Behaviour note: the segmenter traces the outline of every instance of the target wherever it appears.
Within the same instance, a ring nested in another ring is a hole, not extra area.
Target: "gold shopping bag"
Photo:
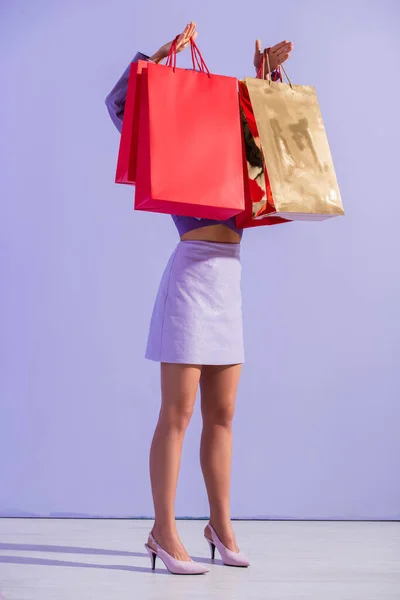
[[[320,220],[344,214],[343,206],[327,137],[314,87],[309,86],[293,85],[288,78],[289,84],[268,80],[246,77],[246,84],[259,134],[271,191],[267,205],[259,218],[280,217],[292,220]]]

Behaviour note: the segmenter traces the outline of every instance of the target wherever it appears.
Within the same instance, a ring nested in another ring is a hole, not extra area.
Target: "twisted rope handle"
[[[170,50],[167,57],[166,66],[171,67],[175,70],[176,66],[177,45],[177,42],[179,38],[179,35],[174,38],[174,39],[171,44]]]
[[[203,58],[201,53],[194,40],[191,37],[190,42],[193,69],[205,73],[211,78],[211,74]],[[173,41],[167,58],[166,66],[172,67],[175,72],[177,61],[177,43],[180,36],[178,34]]]
[[[272,79],[269,56],[270,48],[269,46],[263,54],[261,60],[260,66],[257,73],[257,78],[261,78],[261,74],[263,79],[267,79],[271,85]],[[293,89],[293,86],[289,77],[283,65],[280,65],[276,70],[277,75],[277,79],[273,81],[277,81],[278,78],[283,83],[283,79],[281,69],[282,69],[284,73],[291,88]],[[267,65],[268,69],[268,73],[267,75],[265,67]]]

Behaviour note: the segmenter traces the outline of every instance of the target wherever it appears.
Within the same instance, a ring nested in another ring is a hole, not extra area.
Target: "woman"
[[[171,572],[182,574],[197,574],[209,571],[205,566],[191,560],[178,535],[174,512],[174,506],[183,439],[193,411],[197,390],[200,384],[203,425],[200,452],[201,465],[210,505],[210,520],[203,532],[211,548],[212,559],[217,547],[225,564],[235,566],[248,566],[249,562],[237,546],[230,518],[230,484],[232,441],[232,426],[237,388],[244,357],[242,327],[240,279],[241,276],[240,247],[242,232],[235,227],[235,218],[223,221],[172,216],[181,238],[166,267],[153,310],[145,358],[161,362],[161,385],[162,399],[160,412],[150,451],[150,472],[155,514],[155,521],[146,546],[154,568],[156,556],[160,557]],[[129,66],[106,99],[106,104],[114,124],[121,132],[129,70]],[[271,71],[289,58],[293,45],[285,41],[270,49]],[[197,35],[195,22],[190,22],[178,39],[177,51],[181,53]],[[150,58],[139,53],[133,60],[150,60],[158,64],[168,56],[172,41],[163,46]],[[254,66],[258,70],[261,63],[261,42],[257,39]]]

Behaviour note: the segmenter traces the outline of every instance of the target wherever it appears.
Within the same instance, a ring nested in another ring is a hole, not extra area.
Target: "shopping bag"
[[[192,40],[191,49],[198,70],[185,70],[176,67],[176,45],[172,48],[167,65],[148,64],[148,68],[141,74],[140,119],[135,200],[135,209],[211,219],[225,220],[244,210],[244,178],[242,152],[242,143],[237,78],[210,74],[196,45]]]
[[[314,87],[309,86],[293,85],[288,78],[289,84],[247,77],[245,81],[258,130],[270,186],[270,192],[263,214],[295,220],[320,220],[344,214],[343,206],[327,137]]]
[[[147,68],[148,62],[140,60],[138,62],[132,63],[130,68],[121,134],[117,164],[115,182],[123,184],[134,184],[136,180],[136,170],[138,143],[138,135],[140,112],[139,113],[140,105],[139,100],[140,96],[141,74],[143,69]]]
[[[236,216],[236,226],[239,228],[245,228],[271,225],[288,222],[288,220],[280,217],[275,217],[265,214],[265,210],[268,205],[268,198],[272,198],[268,176],[260,142],[259,135],[246,85],[243,81],[239,81],[239,87],[240,107],[244,147],[245,195],[245,210]]]

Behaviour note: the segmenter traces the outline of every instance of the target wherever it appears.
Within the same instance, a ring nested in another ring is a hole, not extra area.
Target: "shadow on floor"
[[[63,546],[53,545],[25,544],[9,543],[0,543],[0,550],[46,552],[53,552],[79,554],[88,554],[108,556],[146,557],[148,557],[147,552],[133,552],[116,550],[93,548]]]
[[[170,573],[165,569],[155,569],[155,572],[150,568],[122,565],[109,565],[101,564],[83,563],[71,561],[51,560],[51,559],[27,557],[7,556],[0,556],[0,564],[38,565],[47,566],[70,567],[91,568],[113,570],[118,570],[145,573],[154,573],[162,575],[167,575]]]
[[[15,551],[48,552],[70,554],[85,554],[103,556],[138,557],[148,557],[147,553],[95,548],[87,547],[60,546],[55,545],[4,543],[0,543],[0,550]],[[151,568],[138,567],[107,565],[85,563],[37,558],[6,556],[0,556],[0,563],[5,562],[13,562],[17,564],[27,564],[61,566],[68,566],[117,569],[144,572],[152,572]],[[213,561],[209,558],[192,556],[192,559],[205,564],[223,566],[222,560],[215,560]],[[156,572],[165,573],[160,569],[156,569]]]

